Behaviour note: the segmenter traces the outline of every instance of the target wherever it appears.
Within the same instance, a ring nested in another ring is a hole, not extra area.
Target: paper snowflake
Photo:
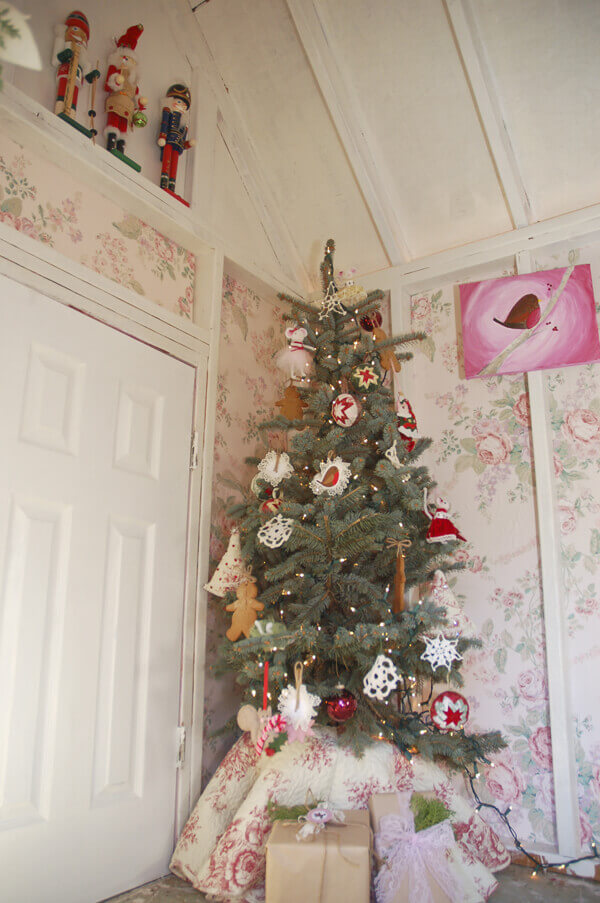
[[[330,314],[344,314],[347,312],[338,297],[338,294],[333,286],[331,284],[324,298],[319,303],[320,305],[319,320],[322,320]]]
[[[287,518],[277,515],[266,522],[260,529],[257,534],[258,540],[269,548],[279,548],[289,539],[293,531],[294,523],[293,519]]]
[[[401,678],[392,660],[387,656],[380,654],[377,657],[373,665],[363,680],[363,690],[364,694],[383,702],[389,695],[397,686]]]
[[[258,472],[260,477],[266,482],[273,486],[278,486],[281,481],[288,478],[295,472],[287,453],[270,450],[260,462],[258,465]]]
[[[385,457],[389,460],[396,469],[400,469],[401,465],[397,452],[397,440],[394,440],[393,444],[387,450],[385,453]]]
[[[458,653],[457,648],[458,638],[452,639],[446,638],[441,632],[434,638],[423,636],[422,638],[426,645],[426,651],[419,657],[430,663],[433,671],[441,667],[447,667],[449,672],[453,661],[462,660],[462,656]]]

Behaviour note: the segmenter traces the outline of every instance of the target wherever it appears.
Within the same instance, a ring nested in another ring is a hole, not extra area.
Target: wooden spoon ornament
[[[405,575],[405,557],[404,553],[412,544],[411,540],[405,537],[399,539],[393,538],[387,538],[386,543],[388,548],[397,548],[396,569],[394,583],[394,591],[392,603],[392,610],[394,614],[401,614],[404,610],[404,597],[406,580]]]

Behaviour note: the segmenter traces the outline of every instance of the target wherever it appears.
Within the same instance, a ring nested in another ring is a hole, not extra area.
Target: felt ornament
[[[466,541],[466,539],[459,531],[448,517],[449,505],[445,499],[438,497],[434,504],[434,510],[433,515],[429,510],[427,498],[427,490],[425,487],[424,492],[424,512],[431,522],[427,533],[426,540],[430,543],[439,542],[443,543],[457,540]]]
[[[360,415],[360,405],[357,399],[349,393],[341,393],[335,397],[332,403],[331,410],[332,417],[337,425],[346,428],[353,426],[357,421]]]
[[[273,486],[278,486],[281,481],[290,477],[294,472],[294,468],[287,453],[273,450],[270,450],[258,464],[258,475],[266,482]]]
[[[240,729],[245,732],[249,732],[252,743],[256,745],[264,726],[271,717],[272,713],[271,707],[257,710],[255,707],[249,704],[244,704],[239,710],[237,716],[237,723]]]
[[[377,388],[380,383],[380,375],[376,366],[372,363],[365,363],[354,368],[351,375],[351,379],[354,386],[358,391],[366,392]]]
[[[235,600],[230,604],[226,606],[226,610],[232,612],[232,625],[226,632],[227,638],[234,643],[242,634],[247,638],[257,618],[257,612],[264,610],[264,604],[257,598],[258,592],[255,578],[247,576],[246,581],[237,587]]]
[[[449,673],[453,661],[458,660],[462,660],[462,656],[458,653],[457,648],[458,638],[454,639],[445,638],[441,632],[435,637],[422,636],[421,639],[426,643],[426,649],[420,656],[421,660],[428,661],[434,673],[439,668],[446,667]]]
[[[327,460],[320,462],[320,472],[314,476],[310,483],[310,487],[315,495],[319,495],[325,493],[331,496],[341,495],[347,487],[350,481],[351,475],[351,467],[338,456],[334,457],[331,452]]]
[[[469,711],[469,706],[465,697],[461,694],[455,691],[447,690],[438,695],[433,701],[431,706],[430,713],[433,724],[443,732],[454,729],[458,730],[464,728],[468,719]]]
[[[288,518],[284,518],[280,515],[276,515],[265,523],[259,530],[257,534],[257,539],[264,545],[273,549],[281,547],[290,537],[293,531],[294,523],[293,519]]]
[[[363,690],[364,694],[379,701],[384,701],[397,686],[401,678],[391,658],[382,654],[377,656],[370,670],[365,676],[363,680]]]
[[[396,561],[396,566],[394,582],[394,591],[392,605],[392,610],[394,614],[400,614],[404,610],[405,574],[405,558],[404,551],[412,545],[411,541],[407,538],[402,538],[398,540],[394,538],[388,538],[386,541],[388,548],[396,548],[397,552]]]
[[[296,324],[285,329],[285,335],[289,342],[289,346],[278,353],[276,357],[277,366],[285,372],[293,380],[302,380],[311,372],[313,363],[313,354],[316,348],[304,342],[308,334],[305,328]]]
[[[293,385],[289,385],[284,391],[284,398],[274,404],[278,407],[282,416],[289,420],[302,420],[304,413],[304,409],[309,406],[303,401],[297,388]]]
[[[396,422],[398,432],[404,442],[408,452],[412,452],[419,437],[417,424],[413,409],[407,398],[399,392],[396,399],[396,409],[397,417]]]
[[[303,666],[298,660],[295,665],[295,686],[289,685],[283,689],[279,697],[278,709],[285,719],[289,741],[304,741],[312,732],[312,728],[321,699],[318,695],[309,693],[302,682]]]
[[[218,565],[210,580],[203,588],[215,596],[223,597],[229,591],[233,589],[246,577],[247,573],[241,555],[241,546],[239,530],[233,529],[231,533],[227,550]]]

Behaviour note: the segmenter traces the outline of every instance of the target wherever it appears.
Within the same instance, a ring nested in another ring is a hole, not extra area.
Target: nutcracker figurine
[[[142,168],[125,154],[125,145],[128,127],[144,127],[147,123],[147,117],[144,111],[148,103],[147,98],[139,95],[138,78],[138,61],[135,50],[143,29],[140,23],[129,28],[116,42],[116,50],[109,56],[107,73],[104,88],[108,95],[105,104],[107,122],[104,134],[107,140],[107,149],[133,168],[139,172]]]
[[[185,200],[175,193],[175,189],[178,161],[183,151],[192,148],[195,144],[195,140],[188,140],[187,114],[191,104],[191,96],[190,91],[184,84],[173,84],[168,89],[163,105],[160,132],[157,142],[161,150],[161,170],[160,187],[173,195],[184,204],[189,205]]]
[[[56,36],[53,50],[52,63],[57,69],[57,92],[54,112],[65,121],[91,138],[92,132],[79,124],[75,118],[79,91],[84,79],[91,84],[101,75],[98,69],[90,69],[87,59],[87,47],[89,39],[89,24],[87,18],[82,12],[75,10],[67,16],[64,25],[56,26]]]

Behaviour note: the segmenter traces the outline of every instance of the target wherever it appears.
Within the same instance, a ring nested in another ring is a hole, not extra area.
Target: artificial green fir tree
[[[295,662],[303,662],[306,687],[323,700],[316,721],[332,724],[330,716],[350,715],[339,726],[340,742],[352,744],[358,753],[375,738],[391,741],[406,755],[441,756],[460,768],[486,756],[505,745],[497,732],[476,735],[462,730],[439,731],[428,714],[436,683],[463,684],[459,669],[461,655],[479,640],[460,636],[454,645],[444,638],[445,610],[421,599],[412,609],[404,607],[404,592],[429,581],[436,570],[456,568],[451,556],[459,541],[427,542],[430,521],[424,509],[424,492],[434,486],[429,471],[417,462],[431,440],[407,438],[394,407],[394,395],[380,361],[409,361],[411,345],[425,337],[418,332],[387,338],[380,328],[382,292],[366,293],[352,283],[339,290],[333,280],[333,241],[329,240],[321,270],[325,295],[318,307],[284,295],[291,306],[291,318],[303,331],[304,346],[314,349],[314,371],[296,384],[304,410],[302,418],[291,420],[281,415],[262,425],[265,430],[289,433],[288,456],[276,448],[260,463],[259,472],[243,504],[232,511],[240,526],[243,560],[251,566],[264,611],[248,637],[222,645],[221,666],[236,671],[247,702],[257,704],[262,698],[265,663],[269,663],[269,700],[274,704],[293,677]],[[393,676],[385,694],[365,694],[365,679],[380,655]],[[423,657],[438,634],[450,667],[436,667]]]

